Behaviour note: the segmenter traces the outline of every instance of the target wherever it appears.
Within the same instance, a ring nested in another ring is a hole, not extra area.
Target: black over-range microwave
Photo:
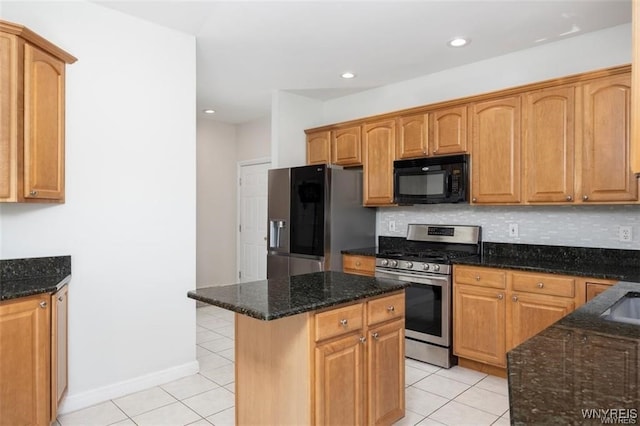
[[[468,155],[449,156],[403,160],[394,161],[394,202],[398,204],[420,204],[468,202]]]

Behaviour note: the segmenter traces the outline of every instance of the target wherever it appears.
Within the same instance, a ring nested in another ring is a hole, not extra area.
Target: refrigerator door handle
[[[278,220],[269,220],[269,249],[277,249],[281,248],[281,235],[282,231],[286,226],[286,221],[277,219]]]

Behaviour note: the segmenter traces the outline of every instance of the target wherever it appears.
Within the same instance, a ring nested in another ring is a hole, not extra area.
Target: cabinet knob
[[[572,199],[573,199],[571,195],[567,195],[566,197],[566,201],[572,201]]]
[[[360,343],[364,343],[362,344],[366,343],[366,337],[362,336],[359,339]]]
[[[341,319],[340,321],[340,325],[343,325],[341,326],[346,327],[348,323],[347,319]]]
[[[518,296],[515,295],[513,296],[512,297],[513,302],[517,302],[518,300]]]
[[[480,281],[481,277],[478,275],[476,275],[475,278],[476,281]]]
[[[542,289],[544,287],[544,283],[542,282],[538,282],[537,285],[538,288]]]
[[[43,309],[45,309],[47,306],[47,302],[45,301],[41,301],[39,304],[39,306]]]
[[[356,261],[355,265],[358,266],[362,265],[361,264],[361,262],[360,261]]]
[[[587,196],[589,195],[583,195],[582,199],[585,201],[587,201],[589,197]]]
[[[32,190],[28,193],[32,196],[36,196],[38,193],[37,191],[33,190]]]
[[[63,297],[61,296],[59,296],[58,299],[58,301],[62,302],[63,301]]]
[[[472,200],[472,202],[476,202],[477,201],[476,197],[473,197]]]
[[[375,332],[373,334],[372,332],[372,337],[377,340],[379,339],[379,333]]]
[[[500,293],[497,295],[497,299],[499,300],[503,300],[504,296],[502,293]]]
[[[387,311],[390,313],[394,312],[395,310],[394,306],[390,305],[392,306],[388,306],[387,309]]]

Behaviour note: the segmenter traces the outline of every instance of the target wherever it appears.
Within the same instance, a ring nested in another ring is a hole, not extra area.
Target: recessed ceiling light
[[[202,111],[206,114],[214,114],[215,112],[215,110],[211,109],[205,109]]]
[[[345,79],[351,79],[355,77],[355,74],[350,72],[346,72],[342,74],[341,77]]]
[[[451,47],[462,47],[470,43],[470,39],[460,37],[456,37],[449,41],[448,44]]]

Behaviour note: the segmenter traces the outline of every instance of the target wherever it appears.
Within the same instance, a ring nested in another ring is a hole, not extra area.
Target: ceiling
[[[95,1],[102,5],[195,36],[197,61],[197,114],[206,108],[214,109],[213,119],[230,123],[241,123],[263,117],[270,113],[272,90],[284,90],[320,100],[330,99],[412,78],[561,39],[631,22],[631,0],[543,1],[539,0],[463,1],[452,0],[320,1],[221,1],[139,0],[135,1]],[[470,37],[471,43],[463,48],[449,48],[446,42],[455,36]],[[357,77],[347,81],[339,76],[346,71],[353,71]]]

